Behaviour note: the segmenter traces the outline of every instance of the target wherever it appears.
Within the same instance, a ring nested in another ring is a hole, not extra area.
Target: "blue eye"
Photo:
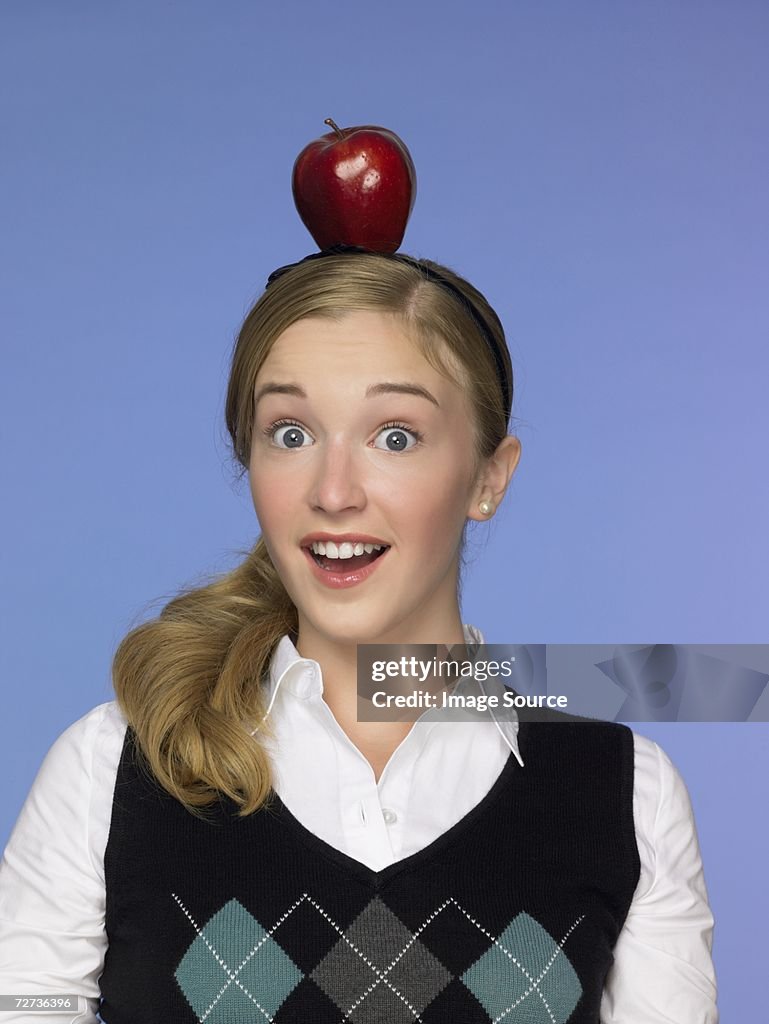
[[[267,437],[275,442],[277,447],[294,448],[300,448],[306,446],[303,442],[303,438],[307,438],[308,436],[305,429],[295,422],[288,420],[281,420],[273,423],[263,431]],[[285,427],[285,431],[282,435],[285,445],[276,440]]]
[[[304,427],[292,420],[283,419],[273,422],[263,430],[263,434],[277,447],[286,449],[298,449],[313,444],[312,439]],[[385,447],[374,445],[380,450],[386,450],[392,452],[399,452],[409,450],[421,443],[423,435],[399,422],[392,422],[381,426],[376,438],[385,437]]]
[[[377,436],[385,436],[388,451],[397,452],[409,450],[421,442],[422,438],[421,434],[407,427],[403,424],[398,422],[393,422],[383,426]],[[408,443],[408,434],[414,439],[414,443],[410,445]]]

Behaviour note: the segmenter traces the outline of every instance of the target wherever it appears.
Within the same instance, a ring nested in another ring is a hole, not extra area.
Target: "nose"
[[[332,513],[365,507],[365,491],[362,481],[362,470],[359,461],[351,450],[349,443],[342,438],[331,439],[319,452],[309,496],[310,505],[315,509]]]

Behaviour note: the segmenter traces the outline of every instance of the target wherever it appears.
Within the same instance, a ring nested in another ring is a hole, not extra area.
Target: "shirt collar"
[[[323,695],[322,673],[318,661],[301,657],[290,637],[287,633],[281,639],[274,650],[269,669],[269,691],[266,714],[270,713],[276,700],[281,694],[281,700],[288,693],[301,700],[307,700]],[[488,711],[498,730],[521,766],[523,766],[518,744],[519,721],[514,709],[509,709],[510,717],[498,718],[491,706]],[[484,644],[485,640],[480,630],[470,624],[463,624],[464,637],[466,644]]]

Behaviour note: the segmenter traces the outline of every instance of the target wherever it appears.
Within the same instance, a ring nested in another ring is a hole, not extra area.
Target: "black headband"
[[[506,363],[499,348],[498,342],[485,320],[465,294],[451,282],[426,265],[401,253],[391,253],[375,252],[376,255],[398,260],[419,270],[426,279],[438,284],[457,298],[476,324],[485,340],[494,358],[502,393],[507,423],[510,415],[512,403],[512,383],[509,376]],[[327,256],[351,253],[372,253],[372,251],[359,246],[338,244],[313,253],[294,263],[278,268],[269,275],[266,286],[268,287],[279,277],[296,266],[309,260]]]

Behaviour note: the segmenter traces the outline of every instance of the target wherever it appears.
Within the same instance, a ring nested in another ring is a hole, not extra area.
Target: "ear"
[[[494,453],[486,460],[479,472],[478,477],[467,512],[467,517],[477,521],[487,521],[494,513],[502,501],[519,461],[521,453],[521,444],[518,438],[508,434],[500,443]],[[485,500],[490,504],[491,508],[488,514],[480,512],[479,503]]]

